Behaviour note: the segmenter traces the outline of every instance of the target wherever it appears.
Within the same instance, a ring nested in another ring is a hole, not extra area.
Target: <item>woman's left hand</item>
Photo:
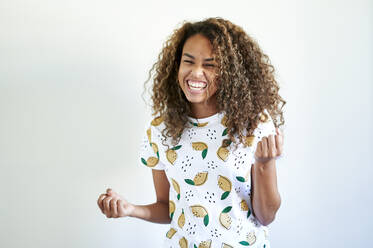
[[[277,128],[276,129],[276,135],[270,135],[267,137],[263,137],[262,140],[258,142],[255,154],[254,153],[255,159],[256,161],[260,163],[266,163],[271,161],[275,159],[280,156],[281,156],[283,149],[283,134],[281,130]]]

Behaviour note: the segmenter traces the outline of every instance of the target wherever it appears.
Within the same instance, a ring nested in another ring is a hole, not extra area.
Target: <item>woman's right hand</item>
[[[107,218],[117,218],[122,217],[131,216],[132,213],[134,209],[134,205],[125,200],[122,196],[118,194],[111,189],[107,189],[107,190],[106,194],[101,194],[98,199],[97,203],[103,214],[105,214]]]

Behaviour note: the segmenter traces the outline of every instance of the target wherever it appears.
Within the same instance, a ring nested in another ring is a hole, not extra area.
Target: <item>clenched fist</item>
[[[98,199],[97,203],[103,214],[105,214],[107,218],[116,218],[130,216],[134,208],[132,204],[127,201],[121,196],[109,188],[106,193],[107,194],[101,194]]]
[[[270,135],[267,137],[263,137],[261,141],[258,142],[255,154],[255,160],[262,163],[266,163],[270,161],[275,159],[281,155],[283,151],[283,134],[277,127],[276,130],[276,136]]]

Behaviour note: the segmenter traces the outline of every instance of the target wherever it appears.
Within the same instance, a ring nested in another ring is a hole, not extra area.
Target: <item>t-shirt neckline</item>
[[[188,120],[193,123],[198,123],[200,124],[205,123],[209,123],[206,125],[210,125],[212,123],[217,122],[220,118],[222,114],[222,113],[219,112],[217,113],[207,117],[201,118],[194,118],[190,116],[187,116]]]

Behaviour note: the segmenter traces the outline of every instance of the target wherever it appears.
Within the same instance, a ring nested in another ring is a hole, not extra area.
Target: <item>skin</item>
[[[281,198],[277,186],[276,163],[276,157],[281,155],[283,150],[283,134],[277,127],[275,136],[271,135],[264,137],[258,143],[256,151],[254,155],[257,158],[254,164],[251,168],[251,188],[252,192],[251,197],[251,201],[253,208],[253,213],[262,225],[268,225],[272,223],[279,208],[281,203]]]
[[[156,192],[156,202],[152,204],[146,205],[136,205],[129,202],[122,196],[117,193],[111,189],[107,189],[106,193],[100,195],[97,201],[98,206],[104,215],[108,218],[135,217],[148,221],[156,223],[170,223],[171,221],[169,214],[169,189],[170,185],[164,171],[152,170],[154,184]]]
[[[218,112],[216,105],[216,65],[213,59],[212,45],[207,38],[199,34],[189,38],[184,45],[178,73],[178,78],[179,84],[191,105],[192,113],[192,117],[199,118],[204,118],[212,115]],[[251,168],[252,188],[251,201],[253,208],[253,213],[262,225],[269,225],[275,218],[276,213],[280,206],[281,200],[277,186],[276,163],[275,157],[282,155],[283,145],[283,133],[278,129],[276,129],[276,136],[271,135],[267,137],[263,137],[258,143],[255,153],[256,161]],[[107,218],[134,217],[148,221],[158,223],[170,223],[169,210],[169,190],[170,186],[164,170],[152,170],[153,178],[157,199],[155,203],[147,205],[135,205],[130,203],[122,196],[110,189],[99,196],[97,203],[102,212]],[[188,89],[188,80],[207,83],[209,93],[209,97],[206,91],[199,93],[191,93]]]
[[[215,77],[216,79],[216,64],[213,58],[212,46],[210,42],[206,37],[198,34],[192,36],[185,42],[182,53],[178,74],[178,80],[181,88],[191,105],[192,117],[198,118],[202,118],[210,116],[218,112],[216,105],[216,95],[217,87]],[[199,82],[203,82],[207,84],[208,90],[210,97],[207,95],[207,91],[205,90],[201,93],[191,93],[187,84],[188,80]]]

